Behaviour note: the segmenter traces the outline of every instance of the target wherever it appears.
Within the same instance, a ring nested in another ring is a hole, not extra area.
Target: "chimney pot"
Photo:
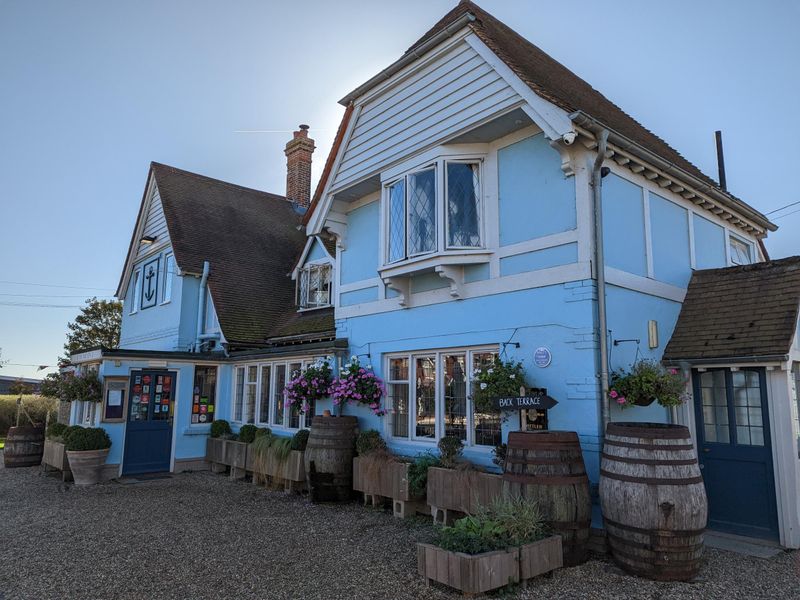
[[[301,123],[298,131],[293,132],[293,138],[286,144],[285,153],[287,160],[287,178],[286,195],[288,199],[303,207],[308,208],[310,201],[311,171],[312,155],[315,149],[314,140],[308,137],[309,126]]]

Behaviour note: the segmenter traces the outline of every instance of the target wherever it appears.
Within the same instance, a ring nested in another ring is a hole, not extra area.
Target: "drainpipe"
[[[203,268],[198,295],[198,306],[196,332],[196,339],[194,347],[194,352],[200,352],[202,341],[203,328],[205,311],[205,306],[207,283],[210,270],[210,264],[208,261],[204,261]]]
[[[598,322],[600,337],[600,369],[601,391],[600,405],[601,421],[601,437],[604,437],[606,426],[609,421],[609,414],[608,393],[609,387],[606,294],[602,208],[602,175],[601,170],[607,148],[609,131],[603,129],[597,134],[598,148],[592,171],[591,180],[595,230],[594,258],[597,284],[598,302]]]

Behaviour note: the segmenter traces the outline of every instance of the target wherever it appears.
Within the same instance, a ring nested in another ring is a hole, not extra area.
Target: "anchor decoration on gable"
[[[141,308],[148,308],[156,305],[157,300],[159,261],[159,257],[145,264],[143,268],[143,282],[142,289]]]

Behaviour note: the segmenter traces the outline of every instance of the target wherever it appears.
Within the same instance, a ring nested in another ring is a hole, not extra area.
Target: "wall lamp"
[[[144,236],[140,239],[140,243],[148,245],[151,244],[156,240],[156,236]]]

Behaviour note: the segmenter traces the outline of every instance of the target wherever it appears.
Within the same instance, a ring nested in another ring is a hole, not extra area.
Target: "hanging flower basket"
[[[677,369],[667,369],[657,362],[650,360],[640,360],[635,363],[629,371],[617,371],[611,374],[608,396],[610,401],[624,409],[633,406],[648,406],[654,402],[658,402],[661,406],[668,407],[682,405],[686,400],[686,380]]]
[[[62,375],[61,388],[64,400],[69,402],[74,401],[99,402],[102,400],[102,383],[96,371],[90,370],[83,373],[79,372],[73,374],[69,373]]]
[[[502,361],[499,357],[495,357],[493,363],[489,366],[474,371],[475,383],[473,387],[472,398],[476,411],[482,413],[489,413],[498,411],[494,404],[494,398],[511,397],[525,395],[519,390],[530,387],[526,384],[523,368],[521,362],[509,361]]]
[[[381,400],[385,393],[385,386],[382,380],[373,373],[371,365],[362,366],[357,357],[353,356],[342,368],[338,377],[333,383],[331,388],[334,405],[351,404],[359,404],[366,405],[378,416],[386,415],[386,410],[381,407]]]
[[[286,407],[298,405],[301,412],[308,413],[316,401],[330,396],[333,377],[331,366],[327,360],[322,359],[308,366],[303,370],[294,375],[285,387],[286,395]]]

